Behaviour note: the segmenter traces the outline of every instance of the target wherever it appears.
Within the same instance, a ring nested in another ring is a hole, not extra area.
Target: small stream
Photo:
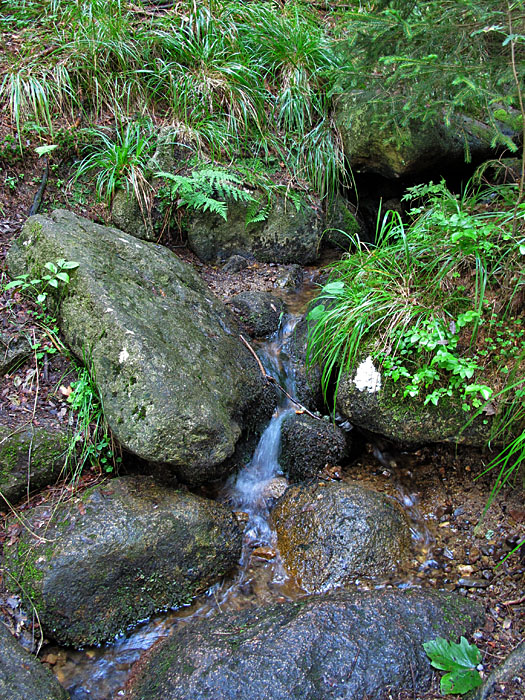
[[[156,615],[110,644],[79,650],[50,646],[43,651],[42,658],[52,665],[54,672],[70,694],[71,700],[109,700],[124,695],[123,687],[129,676],[133,665],[145,651],[161,638],[170,635],[179,626],[214,613],[237,610],[250,606],[296,599],[306,593],[287,574],[283,567],[278,553],[275,534],[269,523],[269,506],[286,486],[285,479],[280,475],[279,454],[281,426],[284,418],[295,410],[293,405],[282,393],[282,398],[261,437],[250,463],[225,485],[218,498],[239,514],[244,526],[243,551],[239,567],[234,577],[218,583],[188,606]],[[283,346],[294,330],[301,316],[294,314],[284,318],[280,331],[256,349],[265,369],[290,395],[294,395],[294,379],[289,370]],[[398,499],[405,507],[411,521],[415,547],[424,553],[423,560],[430,558],[431,540],[423,518],[419,513],[414,497],[400,486]],[[401,587],[411,586],[411,576],[405,576],[391,583]],[[270,487],[279,486],[277,493]]]

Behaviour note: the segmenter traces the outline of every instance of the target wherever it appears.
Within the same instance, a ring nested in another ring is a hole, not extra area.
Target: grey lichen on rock
[[[60,328],[69,346],[79,358],[88,358],[102,397],[106,417],[117,440],[130,451],[149,461],[169,464],[181,479],[194,484],[224,476],[223,463],[233,453],[244,426],[265,390],[265,384],[255,360],[241,342],[235,322],[222,303],[213,297],[193,269],[164,247],[141,241],[113,228],[101,226],[66,211],[58,210],[47,216],[36,216],[28,220],[19,239],[12,245],[8,258],[12,276],[27,271],[36,274],[46,262],[60,257],[79,263],[59,304],[58,315]]]
[[[408,561],[411,540],[408,521],[400,505],[384,495],[353,483],[316,481],[289,487],[272,512],[272,521],[277,533],[278,545],[285,567],[308,592],[324,591],[362,577],[386,577]]]
[[[241,537],[235,516],[222,505],[186,492],[163,487],[148,477],[121,477],[92,488],[80,497],[58,507],[50,523],[46,522],[45,508],[36,508],[28,517],[29,528],[21,533],[19,540],[5,548],[6,564],[12,573],[11,586],[18,580],[22,585],[22,595],[30,597],[47,635],[61,643],[78,646],[109,640],[129,626],[160,610],[188,603],[197,592],[204,590],[235,566],[241,553]],[[28,529],[34,528],[35,538]]]
[[[75,456],[69,454],[71,436],[67,428],[51,430],[42,426],[25,426],[19,429],[4,425],[0,425],[0,490],[5,498],[14,503],[26,494],[51,484],[60,476],[68,458]]]

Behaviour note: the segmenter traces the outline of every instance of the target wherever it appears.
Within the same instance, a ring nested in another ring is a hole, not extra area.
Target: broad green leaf
[[[316,306],[308,313],[307,318],[309,320],[318,320],[322,318],[323,317],[325,313],[325,309],[324,305],[320,304]]]
[[[57,266],[53,263],[52,262],[49,262],[45,263],[45,268],[49,270],[54,273],[56,273],[58,270]]]
[[[322,293],[326,295],[341,296],[344,290],[344,282],[339,281],[329,283],[323,287]]]
[[[55,288],[58,288],[58,282],[55,278],[49,280],[49,285]]]
[[[80,263],[73,261],[63,261],[60,266],[62,269],[67,270],[75,269],[79,267]]]
[[[68,274],[65,272],[58,272],[56,275],[56,277],[66,283],[68,283],[70,279]]]
[[[5,285],[4,289],[7,290],[17,287],[21,286],[21,285],[25,284],[25,281],[21,279],[15,279]]]
[[[476,669],[458,669],[443,676],[440,683],[440,689],[443,694],[464,694],[481,685],[483,681],[479,673]]]

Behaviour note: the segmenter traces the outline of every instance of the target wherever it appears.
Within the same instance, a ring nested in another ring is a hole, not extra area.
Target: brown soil
[[[505,558],[525,535],[525,507],[523,503],[523,484],[518,479],[502,492],[480,525],[476,527],[494,482],[492,473],[479,477],[488,460],[486,456],[474,451],[427,447],[409,453],[397,452],[390,447],[368,445],[344,471],[344,478],[356,479],[412,503],[415,522],[428,531],[428,539],[420,543],[419,568],[414,575],[414,583],[448,589],[483,601],[487,612],[487,622],[474,639],[482,651],[485,674],[501,662],[522,638],[525,626],[525,547]],[[60,387],[67,387],[74,378],[72,367],[63,356],[54,353],[38,365],[33,357],[13,372],[0,378],[0,421],[14,427],[27,422],[38,424],[61,424],[70,420],[70,409]],[[5,256],[11,240],[17,235],[26,217],[42,175],[43,163],[32,156],[20,157],[15,147],[7,155],[5,146],[0,154],[0,273],[6,279]],[[172,246],[174,251],[194,266],[217,295],[226,300],[234,294],[247,289],[270,290],[287,267],[255,263],[238,273],[227,274],[222,269],[202,264],[185,247]],[[70,179],[67,163],[62,163],[51,172],[41,211],[63,206],[100,221],[107,219],[107,213],[100,205],[88,206],[94,199],[92,194],[74,192],[64,184]],[[34,309],[19,293],[0,289],[1,330],[11,335],[24,334],[36,345],[50,342],[32,313]],[[16,596],[3,595],[0,599],[0,609],[12,630],[27,641],[34,627],[21,610]],[[500,687],[493,699],[519,700],[525,696],[525,677],[524,673]],[[437,676],[433,691],[423,696],[411,693],[406,697],[432,700],[439,697]],[[57,498],[68,486],[50,489],[34,498]],[[92,483],[103,475],[89,470],[79,484]],[[5,124],[0,130],[0,145],[8,131]],[[8,508],[4,505],[2,516],[7,516]],[[14,533],[4,532],[3,538]]]

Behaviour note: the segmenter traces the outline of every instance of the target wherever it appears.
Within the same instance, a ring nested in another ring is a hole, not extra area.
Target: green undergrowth
[[[6,53],[0,96],[19,133],[28,120],[35,122],[50,143],[63,125],[80,119],[88,128],[101,122],[114,124],[116,131],[99,132],[112,140],[118,152],[109,155],[111,170],[122,154],[122,138],[131,127],[136,141],[147,141],[147,130],[128,125],[148,118],[156,125],[167,124],[173,127],[180,142],[205,161],[231,164],[234,160],[257,157],[269,167],[276,159],[292,186],[304,187],[306,182],[322,195],[334,190],[345,175],[340,140],[331,118],[329,91],[332,71],[339,62],[323,18],[304,3],[294,2],[278,8],[271,2],[250,4],[229,0],[201,5],[185,2],[162,8],[119,0],[55,0],[15,2],[6,0],[2,23],[5,29],[18,25],[17,49]],[[104,167],[100,148],[86,155],[83,168]],[[104,194],[112,195],[113,187],[107,180]]]
[[[308,364],[321,364],[324,395],[327,400],[335,383],[335,398],[341,377],[353,370],[369,352],[393,385],[398,401],[438,406],[445,399],[463,407],[466,425],[475,416],[492,416],[492,428],[487,430],[487,442],[506,446],[506,450],[491,466],[501,468],[503,477],[509,478],[516,463],[524,460],[525,396],[525,203],[517,203],[518,188],[512,185],[470,188],[461,196],[453,195],[443,183],[410,187],[403,199],[411,206],[406,223],[396,212],[388,212],[378,226],[376,245],[366,245],[354,237],[354,250],[333,265],[329,279],[309,313]]]

